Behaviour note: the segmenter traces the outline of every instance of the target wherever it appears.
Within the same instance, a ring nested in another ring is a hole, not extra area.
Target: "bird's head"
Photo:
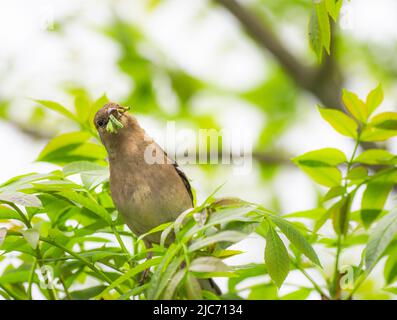
[[[112,142],[118,140],[119,137],[128,126],[131,121],[131,117],[126,112],[129,108],[121,106],[117,103],[109,102],[102,107],[96,114],[94,118],[94,124],[97,130],[104,145],[108,148]]]

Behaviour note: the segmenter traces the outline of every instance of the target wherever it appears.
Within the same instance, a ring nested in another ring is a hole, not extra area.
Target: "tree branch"
[[[295,81],[297,85],[306,90],[315,96],[327,107],[344,110],[340,100],[340,89],[342,85],[342,79],[336,66],[333,58],[325,58],[323,64],[319,69],[305,65],[287,49],[269,28],[253,13],[246,8],[242,6],[235,0],[213,0],[217,3],[221,5],[231,13],[241,24],[249,36],[256,41],[259,46],[271,53],[276,60],[284,69],[291,78]]]
[[[309,87],[316,72],[309,67],[304,65],[284,47],[280,40],[275,36],[271,30],[265,27],[263,23],[259,20],[257,16],[242,6],[236,0],[213,0],[220,4],[225,8],[233,15],[237,18],[248,34],[256,41],[258,45],[269,51],[280,64],[299,85],[305,88]]]

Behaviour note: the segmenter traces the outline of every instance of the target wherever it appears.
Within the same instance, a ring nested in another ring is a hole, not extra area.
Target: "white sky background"
[[[26,117],[33,103],[28,98],[51,99],[71,105],[70,99],[62,90],[63,84],[72,81],[87,87],[94,98],[105,92],[114,100],[122,99],[133,84],[119,71],[115,62],[119,54],[117,46],[110,40],[98,33],[95,28],[108,22],[113,11],[141,26],[154,46],[172,61],[195,75],[222,87],[244,90],[254,86],[266,76],[267,64],[261,53],[251,43],[240,36],[238,27],[233,18],[216,9],[202,19],[199,14],[205,7],[204,0],[171,0],[149,15],[145,12],[142,0],[97,1],[91,0],[37,0],[0,0],[0,97],[12,100],[13,116]],[[394,44],[397,39],[397,0],[352,0],[343,10],[341,21],[343,31],[363,41],[383,45]],[[0,147],[1,153],[0,182],[13,176],[33,171],[44,172],[54,168],[48,164],[32,163],[45,143],[32,140],[5,122],[0,121]],[[314,109],[305,116],[278,143],[295,155],[320,147],[337,147],[347,152],[352,149],[350,143],[327,127]],[[283,213],[313,208],[315,204],[315,194],[311,183],[306,176],[297,170],[286,170],[276,178],[274,184],[281,199]],[[261,184],[255,170],[245,176],[233,176],[231,170],[225,169],[224,175],[216,183],[228,182],[221,193],[267,204],[266,187]],[[252,108],[219,100],[219,112],[224,126],[242,130],[255,138],[264,120]],[[364,78],[358,74],[348,79],[348,87],[363,95],[378,84],[376,79]],[[214,180],[209,184],[206,177],[198,170],[190,167],[186,169],[194,182],[194,186],[205,195],[209,188],[214,186]],[[307,42],[307,37],[297,41],[296,35],[286,24],[282,29],[282,37],[293,50],[302,51],[302,42]],[[45,31],[45,26],[59,19],[71,19],[65,26],[65,33],[60,36]],[[263,253],[254,251],[249,258],[260,262]],[[394,100],[385,100],[385,108],[392,108]],[[249,239],[243,247],[252,248]],[[150,133],[155,127],[146,127]],[[391,96],[393,92],[386,92],[386,97]]]

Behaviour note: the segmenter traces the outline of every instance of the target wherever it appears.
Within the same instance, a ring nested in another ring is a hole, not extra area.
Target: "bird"
[[[167,154],[153,139],[149,137],[139,123],[136,117],[129,112],[127,108],[113,102],[108,102],[94,115],[94,124],[102,143],[107,151],[110,171],[110,193],[116,208],[119,212],[127,225],[134,234],[139,236],[162,224],[174,221],[180,214],[193,207],[193,192],[187,176],[174,160],[170,158]],[[200,279],[201,288],[220,294],[219,288],[212,279]],[[158,232],[145,236],[145,245],[151,247],[153,243],[159,243],[161,234]]]

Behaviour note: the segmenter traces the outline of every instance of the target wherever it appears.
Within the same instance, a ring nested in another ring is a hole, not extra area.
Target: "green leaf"
[[[159,296],[160,296],[161,292],[157,289],[163,284],[164,275],[167,269],[169,270],[168,266],[174,261],[178,260],[178,252],[182,249],[174,241],[167,249],[165,253],[160,259],[158,265],[155,269],[153,274],[151,278],[150,285],[147,291],[147,297],[149,300],[154,299]]]
[[[72,291],[69,293],[72,299],[75,300],[88,300],[96,296],[106,288],[106,286],[102,285],[97,285],[99,286],[95,286],[80,290]]]
[[[163,299],[165,300],[169,300],[172,299],[176,290],[185,276],[186,274],[186,270],[185,268],[183,269],[178,271],[173,277],[169,283],[164,293]]]
[[[161,258],[153,258],[151,259],[146,261],[129,270],[114,281],[103,291],[98,295],[97,294],[96,299],[100,299],[102,297],[110,291],[129,279],[138,274],[149,268],[158,264],[161,260]]]
[[[56,191],[60,191],[68,189],[70,189],[79,190],[84,189],[79,185],[70,181],[64,180],[53,180],[49,181],[46,181],[34,183],[32,183],[32,189],[36,191],[47,192]]]
[[[12,230],[8,230],[7,235],[7,236],[3,241],[3,243],[0,250],[4,250],[6,252],[21,252],[34,256],[35,254],[34,250],[31,247],[23,237],[22,236],[21,238],[19,233],[16,237]]]
[[[41,207],[42,205],[40,199],[35,196],[30,194],[26,194],[21,192],[3,192],[5,193],[0,193],[0,201],[9,202],[26,207]]]
[[[195,251],[215,243],[222,242],[228,242],[235,243],[240,241],[244,239],[247,235],[241,232],[233,231],[224,231],[218,233],[214,235],[199,239],[193,242],[189,247],[188,251],[191,252]]]
[[[329,55],[330,54],[331,36],[331,29],[330,24],[329,17],[326,6],[325,1],[321,1],[320,3],[314,3],[317,17],[318,24],[318,28],[320,33],[321,41],[322,45]]]
[[[397,248],[394,248],[389,255],[389,256],[385,264],[384,271],[384,277],[386,281],[387,286],[388,285],[392,283],[396,280],[397,280]]]
[[[249,301],[250,300],[277,300],[278,298],[278,290],[276,286],[272,284],[258,284],[260,285],[255,285],[251,287],[251,290],[248,296]]]
[[[36,249],[39,241],[40,235],[39,231],[35,229],[28,229],[24,231],[22,231],[23,236],[25,239],[33,249]]]
[[[375,127],[371,126],[366,126],[363,130],[360,136],[360,140],[362,141],[371,142],[380,141],[384,141],[397,135],[397,130],[387,130],[379,129]]]
[[[348,224],[349,220],[348,218],[350,202],[350,197],[349,195],[345,197],[344,197],[339,201],[332,206],[329,210],[329,213],[332,218],[333,224],[334,229],[337,234],[346,234],[346,233],[348,229]]]
[[[289,255],[287,249],[275,230],[271,227],[270,227],[266,237],[265,257],[265,261],[268,272],[270,276],[277,286],[280,287],[289,273]]]
[[[283,215],[283,218],[299,218],[316,219],[320,216],[325,213],[326,210],[324,208],[320,207],[314,209],[296,212],[285,215]]]
[[[63,170],[65,176],[72,175],[77,173],[81,174],[82,181],[84,185],[87,189],[92,189],[101,184],[109,179],[109,170],[108,168],[89,161],[77,161],[66,165]]]
[[[370,125],[383,130],[397,130],[397,113],[395,112],[385,112],[378,114],[372,118]]]
[[[278,226],[283,233],[289,240],[293,246],[294,246],[302,253],[314,263],[321,266],[321,264],[316,253],[311,245],[301,233],[292,223],[274,215],[270,215],[270,219]]]
[[[184,258],[183,256],[179,256],[172,260],[168,265],[164,272],[163,269],[160,275],[160,279],[156,288],[156,290],[155,295],[149,298],[154,300],[159,299],[170,280],[174,275],[180,268]]]
[[[207,256],[209,257],[201,257],[197,258],[191,262],[189,269],[189,271],[193,272],[202,273],[228,273],[230,270],[228,266],[220,259],[218,258]]]
[[[64,166],[63,171],[64,175],[67,176],[75,174],[82,173],[97,172],[95,171],[102,172],[108,172],[108,168],[104,166],[102,166],[98,164],[86,161],[76,161],[78,162],[73,162]]]
[[[0,228],[0,248],[3,243],[6,237],[7,233],[7,229],[5,228]]]
[[[136,296],[138,296],[148,288],[149,284],[150,283],[148,283],[137,287],[135,287],[119,297],[117,300],[127,300],[131,297]]]
[[[328,166],[336,166],[347,161],[345,154],[341,151],[337,149],[333,148],[324,148],[317,150],[308,152],[304,154],[297,157],[293,158],[293,161],[299,164],[311,167]]]
[[[4,192],[8,192],[11,191],[13,192],[29,186],[34,182],[46,180],[54,180],[52,179],[58,180],[63,177],[60,171],[55,171],[48,174],[44,174],[32,173],[21,175],[8,180],[8,181],[3,184],[0,188],[0,190],[4,190]]]
[[[322,200],[323,200],[323,202],[330,200],[343,195],[346,191],[346,189],[342,186],[335,186],[328,190],[328,191],[324,196]]]
[[[87,142],[79,145],[71,145],[60,149],[54,152],[50,155],[45,158],[40,160],[41,161],[52,163],[59,165],[63,165],[71,162],[80,161],[90,161],[104,163],[107,155],[105,148],[101,145],[94,143]]]
[[[62,134],[52,139],[45,147],[41,152],[37,160],[42,161],[48,157],[53,153],[58,150],[62,149],[69,146],[75,146],[80,145],[88,140],[92,136],[86,132],[72,132],[68,133]]]
[[[369,116],[369,112],[368,111],[367,106],[356,94],[345,89],[344,88],[342,95],[342,99],[346,107],[349,111],[355,118],[363,123],[365,123],[367,120]]]
[[[146,233],[139,236],[137,240],[139,240],[138,241],[143,239],[147,236],[151,234],[152,234],[163,231],[168,227],[172,225],[172,222],[166,222],[168,223],[164,223],[152,229]]]
[[[353,162],[374,165],[378,165],[389,164],[390,162],[394,157],[394,155],[389,152],[385,150],[379,149],[370,149],[366,150],[353,160],[355,161]]]
[[[382,256],[384,252],[389,245],[392,241],[394,237],[397,233],[397,210],[393,210],[388,214],[381,219],[373,231],[370,235],[365,251],[365,255],[364,260],[365,260],[366,272],[370,272]]]
[[[74,105],[76,111],[77,117],[80,123],[85,123],[88,119],[91,105],[90,100],[86,92],[82,91],[80,93],[80,91],[76,94],[75,98]]]
[[[368,177],[368,169],[362,166],[357,166],[350,170],[350,171],[347,175],[347,179],[352,181],[363,180]]]
[[[397,295],[397,287],[390,287],[382,289],[393,294]]]
[[[312,167],[304,166],[300,165],[300,168],[307,174],[316,182],[321,185],[328,187],[333,187],[338,186],[341,184],[342,178],[342,174],[340,170],[336,168],[330,167]]]
[[[5,220],[12,219],[21,220],[21,218],[18,213],[14,210],[6,206],[2,205],[0,205],[0,220]]]
[[[196,278],[195,276],[190,273],[188,273],[187,276],[187,278],[185,282],[185,288],[187,295],[188,299],[193,300],[201,300],[202,298],[202,290],[200,284]]]
[[[320,62],[322,61],[323,49],[323,45],[321,36],[317,17],[316,11],[313,7],[313,9],[311,13],[309,24],[309,39],[310,45],[312,49],[316,54],[319,63]]]
[[[327,10],[328,13],[335,22],[337,21],[340,11],[340,10],[342,6],[343,0],[325,0],[325,2]]]
[[[332,18],[335,22],[336,21],[338,13],[337,9],[336,0],[324,0],[326,5],[326,8],[328,13]]]
[[[342,112],[338,110],[329,109],[323,108],[319,108],[319,111],[324,120],[325,120],[338,132],[343,135],[356,139],[357,137],[358,124],[351,118]]]
[[[266,238],[269,228],[269,223],[265,218],[257,227],[255,231],[256,233],[260,235],[264,238]]]
[[[382,181],[373,181],[368,183],[362,197],[361,206],[361,218],[365,227],[369,228],[371,224],[375,221],[382,211],[387,199],[389,194],[392,190],[393,184]]]
[[[42,105],[47,108],[57,112],[61,114],[74,121],[79,122],[78,118],[70,111],[66,108],[60,104],[56,102],[45,100],[33,100],[36,102]]]
[[[245,221],[243,222],[256,221],[256,217],[250,217],[249,215],[255,211],[256,207],[252,205],[245,205],[240,207],[229,207],[219,208],[212,212],[209,217],[207,222],[203,225],[197,224],[186,233],[185,237],[189,237],[193,236],[196,232],[202,231],[211,227],[215,225],[221,224],[225,224],[229,222],[236,221]],[[179,217],[175,222],[175,228],[181,222]],[[183,212],[180,216],[183,219]],[[191,210],[186,213],[192,213]]]
[[[90,198],[86,197],[82,194],[70,190],[66,190],[66,191],[56,193],[64,198],[79,204],[85,208],[89,210],[105,221],[110,224],[112,223],[111,216],[107,211],[94,200]]]
[[[382,102],[384,98],[384,95],[383,90],[381,84],[379,84],[377,88],[373,89],[368,95],[366,101],[366,103],[369,114],[371,114],[379,107]]]
[[[213,254],[217,256],[216,257],[223,259],[231,257],[244,253],[243,251],[239,250],[229,250],[225,249],[227,250],[222,250],[218,252],[217,252]]]
[[[332,187],[340,185],[342,179],[342,175],[339,169],[333,167],[338,165],[347,161],[345,154],[341,151],[337,149],[333,148],[326,148],[322,149],[308,152],[300,156],[294,158],[293,161],[316,182],[320,184],[328,187]]]
[[[302,288],[287,294],[281,297],[281,300],[306,300],[310,294],[312,290],[308,288]]]
[[[19,269],[14,269],[4,272],[0,278],[0,284],[2,285],[16,283],[23,283],[28,281],[29,280],[30,270],[29,270],[18,268]]]
[[[364,129],[360,137],[364,141],[383,141],[397,135],[397,113],[393,112],[385,112],[377,115],[373,117],[370,123]]]

